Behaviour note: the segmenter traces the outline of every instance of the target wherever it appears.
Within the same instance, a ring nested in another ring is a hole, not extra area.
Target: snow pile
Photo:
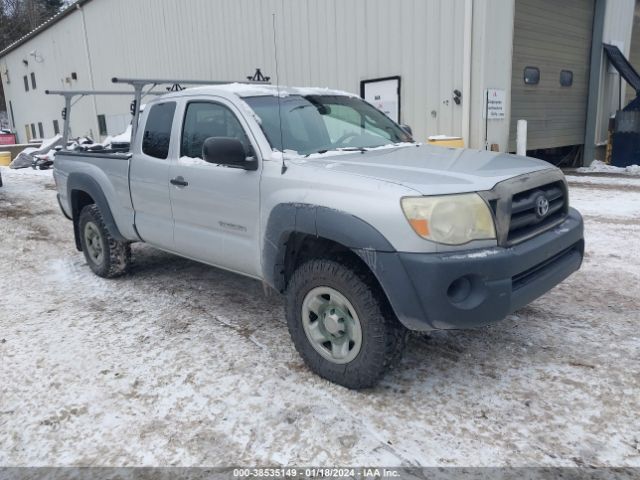
[[[39,154],[35,155],[38,159],[43,160],[54,161],[56,152],[56,150],[52,149],[49,150],[49,151],[43,154]]]
[[[37,155],[47,155],[57,146],[62,145],[62,135],[57,135],[43,141],[40,147],[28,147],[21,151],[11,163],[9,167],[13,169],[26,168],[32,166],[34,159]]]
[[[110,146],[115,143],[121,144],[124,143],[130,143],[131,139],[132,130],[132,126],[130,124],[124,132],[114,136],[110,136],[106,137],[102,144],[105,148]]]
[[[582,167],[577,169],[578,172],[583,173],[616,173],[623,174],[636,175],[640,176],[640,166],[636,164],[625,167],[618,167],[607,164],[599,160],[594,160],[589,167]]]
[[[74,151],[77,150],[81,150],[83,151],[89,149],[94,146],[99,144],[94,143],[93,139],[86,137],[79,137],[71,140],[67,143],[66,150]]]

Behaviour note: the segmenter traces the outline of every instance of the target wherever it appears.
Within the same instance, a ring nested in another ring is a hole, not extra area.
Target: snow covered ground
[[[1,170],[5,185],[0,190],[0,465],[224,465],[293,464],[521,466],[640,465],[640,185],[637,177],[607,179],[581,175],[570,177],[572,204],[585,213],[587,250],[584,268],[547,295],[498,324],[478,331],[441,332],[411,338],[403,363],[374,390],[355,393],[320,379],[306,369],[289,340],[279,297],[265,295],[259,283],[136,244],[132,274],[112,282],[95,277],[74,247],[71,225],[58,210],[50,172]]]

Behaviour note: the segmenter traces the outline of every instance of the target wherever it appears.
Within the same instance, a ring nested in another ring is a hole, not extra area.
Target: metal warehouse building
[[[362,94],[393,117],[412,126],[415,138],[423,140],[432,135],[460,136],[469,147],[515,151],[516,120],[527,119],[529,150],[584,145],[584,159],[592,161],[596,147],[606,144],[608,119],[618,108],[625,86],[603,56],[602,43],[617,45],[626,56],[636,60],[640,54],[640,32],[634,32],[635,0],[190,0],[81,0],[0,53],[0,69],[10,121],[23,142],[35,137],[50,137],[61,129],[62,98],[43,94],[46,89],[118,89],[109,81],[113,77],[209,79],[213,80],[244,79],[258,68],[275,82],[277,52],[280,84],[300,86],[325,86]],[[129,121],[129,96],[84,98],[74,108],[71,134],[98,137],[121,132]]]

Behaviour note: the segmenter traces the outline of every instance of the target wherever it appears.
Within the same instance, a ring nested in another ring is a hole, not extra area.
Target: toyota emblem
[[[536,214],[539,218],[543,218],[544,217],[548,214],[549,210],[549,202],[548,200],[545,196],[541,195],[537,197],[536,202]]]

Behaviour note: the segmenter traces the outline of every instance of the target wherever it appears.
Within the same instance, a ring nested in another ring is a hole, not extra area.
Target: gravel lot
[[[374,390],[356,393],[321,380],[306,369],[290,343],[279,298],[265,295],[261,283],[138,245],[134,246],[134,267],[127,277],[109,281],[94,276],[74,247],[71,224],[59,213],[51,172],[1,170],[5,185],[0,190],[0,465],[160,465],[383,465],[640,466],[640,177],[570,176],[572,203],[585,214],[587,250],[584,268],[550,293],[495,326],[475,331],[441,332],[411,338],[403,362]]]

